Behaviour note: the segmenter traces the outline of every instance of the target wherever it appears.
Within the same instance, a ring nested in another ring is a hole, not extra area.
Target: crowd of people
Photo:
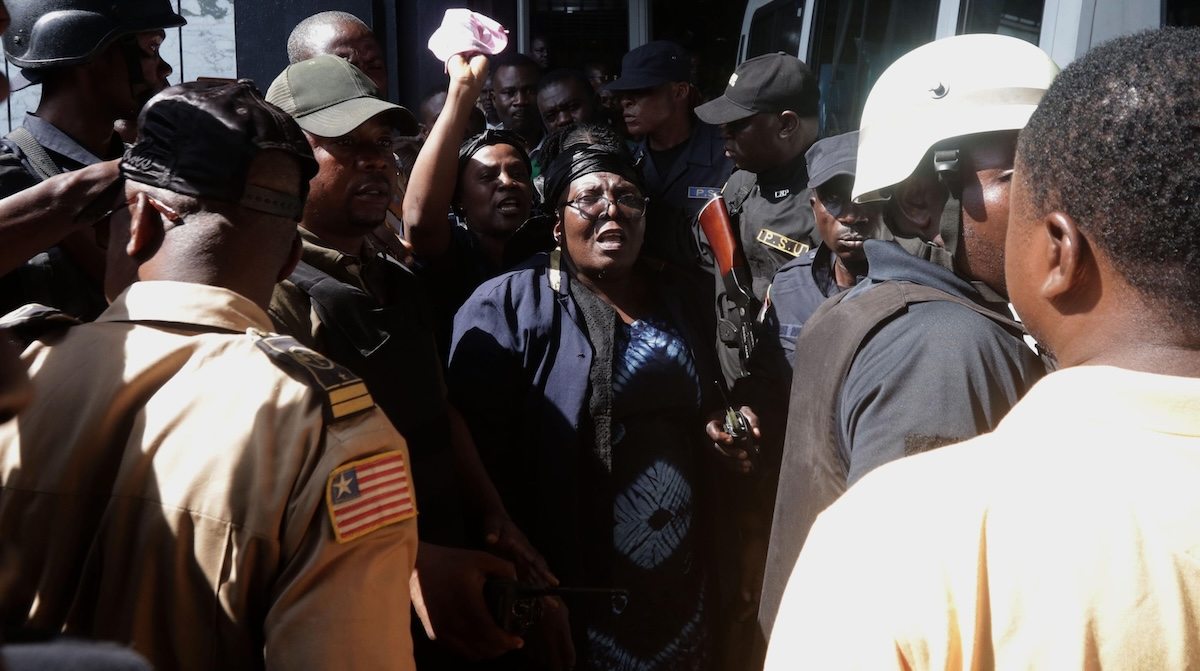
[[[1200,177],[1191,155],[1200,143],[1200,30],[1164,28],[1096,46],[1063,71],[1038,47],[1004,35],[965,35],[932,42],[904,55],[877,78],[856,131],[820,139],[820,91],[809,67],[786,53],[757,56],[736,67],[722,96],[702,100],[686,50],[657,40],[626,53],[617,74],[594,62],[553,70],[544,38],[529,53],[464,49],[446,60],[447,83],[407,108],[387,100],[388,61],[366,23],[345,12],[322,12],[299,23],[284,46],[290,63],[272,82],[204,81],[167,86],[171,69],[157,52],[167,29],[185,23],[167,0],[5,0],[5,57],[42,88],[40,105],[0,145],[0,399],[0,665],[13,669],[351,668],[644,671],[827,668],[1188,668],[1200,663],[1197,470],[1200,464]]]

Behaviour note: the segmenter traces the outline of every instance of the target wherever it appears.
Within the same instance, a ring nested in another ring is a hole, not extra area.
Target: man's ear
[[[130,232],[125,251],[126,255],[140,264],[152,258],[158,251],[162,243],[165,231],[163,218],[150,202],[147,195],[143,193],[137,193],[129,207],[130,221]]]
[[[555,222],[552,228],[552,236],[558,245],[562,245],[563,225],[561,214],[561,210],[557,210],[555,216]]]
[[[685,82],[677,82],[672,84],[672,95],[676,100],[687,101],[690,99],[691,89],[691,85]]]
[[[1087,241],[1071,216],[1063,212],[1055,211],[1045,215],[1039,223],[1037,233],[1030,244],[1042,246],[1041,255],[1046,268],[1046,274],[1040,288],[1042,296],[1048,300],[1055,300],[1075,291],[1093,270],[1094,259]]]
[[[278,282],[282,281],[290,276],[297,266],[301,259],[302,249],[302,242],[298,230],[293,239],[291,249],[288,257],[283,266],[278,273],[276,281]]]
[[[779,126],[778,134],[780,138],[785,138],[789,137],[800,129],[801,121],[799,117],[793,112],[789,110],[778,114]]]

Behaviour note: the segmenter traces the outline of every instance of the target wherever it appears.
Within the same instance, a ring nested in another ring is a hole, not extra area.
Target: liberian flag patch
[[[412,490],[404,453],[399,451],[390,451],[376,456],[342,465],[331,473],[328,480],[326,499],[331,521],[337,541],[345,543],[385,526],[412,518],[416,513]]]

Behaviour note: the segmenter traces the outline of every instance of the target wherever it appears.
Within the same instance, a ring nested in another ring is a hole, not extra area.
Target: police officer
[[[390,137],[396,125],[412,119],[402,107],[374,98],[375,89],[365,74],[343,59],[325,54],[287,67],[268,88],[267,99],[291,115],[305,132],[320,165],[298,230],[303,242],[299,266],[275,290],[269,311],[278,328],[363,376],[378,403],[408,441],[421,487],[419,491],[421,546],[413,600],[429,634],[461,657],[450,661],[420,636],[416,653],[423,668],[461,668],[462,658],[491,658],[521,645],[521,640],[499,629],[484,606],[482,585],[487,576],[514,578],[514,566],[488,553],[463,549],[483,542],[471,542],[467,533],[468,513],[496,548],[519,560],[525,558],[544,570],[545,564],[511,522],[481,465],[465,424],[447,400],[431,319],[422,287],[410,271],[373,242],[368,234],[383,221],[396,177],[390,154]]]
[[[780,478],[760,611],[760,624],[768,636],[788,576],[815,516],[864,474],[882,463],[988,432],[1046,369],[1023,340],[1024,330],[1012,319],[1006,305],[1003,263],[1009,186],[1017,136],[1059,69],[1043,51],[1017,38],[971,34],[937,41],[907,53],[882,74],[867,99],[863,114],[853,198],[859,202],[888,199],[883,217],[892,234],[945,243],[929,256],[945,265],[912,256],[894,241],[870,240],[863,243],[870,271],[855,288],[825,303],[805,324],[798,341]]]
[[[776,346],[783,355],[777,364],[789,373],[794,360],[795,343],[803,325],[826,299],[856,285],[869,271],[864,246],[866,240],[878,238],[883,230],[879,203],[862,204],[853,202],[850,195],[854,179],[859,133],[855,131],[819,140],[805,154],[809,175],[808,191],[810,207],[816,222],[816,230],[821,240],[817,247],[784,264],[776,273],[769,288],[763,335],[758,352]]]
[[[722,190],[732,216],[738,217],[740,228],[737,234],[750,266],[755,296],[762,300],[777,268],[809,251],[820,242],[809,203],[808,174],[804,155],[817,139],[819,92],[815,78],[805,64],[793,56],[777,53],[750,58],[739,66],[729,80],[724,95],[696,108],[696,114],[705,122],[721,126],[725,153],[738,167]],[[730,300],[720,294],[720,280],[718,276],[718,313],[722,364],[729,380],[745,375],[737,355],[738,314]]]
[[[144,102],[164,87],[171,69],[158,53],[167,29],[185,24],[167,0],[67,0],[51,3],[40,0],[9,0],[12,23],[4,38],[5,57],[30,80],[43,86],[36,113],[27,114],[22,126],[0,141],[0,197],[11,195],[50,176],[119,157],[124,147],[113,126],[119,120],[135,119]],[[32,259],[28,265],[0,279],[0,311],[34,301],[49,304],[84,319],[92,319],[107,306],[102,293],[103,253],[85,231],[75,231]]]
[[[15,578],[0,599],[4,622],[127,643],[162,669],[353,668],[412,668],[407,577],[416,555],[415,510],[406,445],[375,404],[360,379],[289,338],[270,336],[266,307],[274,285],[296,263],[295,229],[316,164],[299,128],[262,99],[249,82],[221,85],[195,83],[169,89],[148,104],[137,142],[120,164],[126,183],[99,238],[108,248],[105,287],[113,305],[94,323],[68,327],[61,313],[33,305],[9,316],[8,324],[37,341],[25,353],[36,391],[19,418],[0,427],[0,536],[14,542]]]
[[[648,211],[644,247],[646,253],[685,268],[711,268],[711,260],[701,253],[695,228],[696,215],[708,200],[719,192],[732,170],[732,162],[726,157],[718,128],[694,119],[690,102],[692,89],[690,57],[682,47],[668,41],[653,41],[628,52],[623,59],[620,77],[604,87],[618,97],[628,133],[642,139],[635,150],[635,160],[640,162],[650,206]]]

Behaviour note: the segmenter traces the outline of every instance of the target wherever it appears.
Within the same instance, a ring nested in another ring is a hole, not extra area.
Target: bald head
[[[325,11],[306,18],[295,27],[288,39],[287,48],[289,60],[292,64],[324,54],[330,54],[346,59],[368,75],[379,91],[380,97],[387,97],[387,71],[382,49],[368,25],[356,16],[343,11]]]

